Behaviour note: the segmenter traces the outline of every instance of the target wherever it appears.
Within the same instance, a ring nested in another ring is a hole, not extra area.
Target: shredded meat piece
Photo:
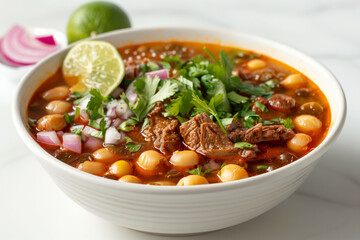
[[[142,131],[143,136],[144,136],[146,141],[152,141],[155,147],[160,150],[163,154],[167,155],[171,155],[175,151],[180,149],[181,141],[179,134],[179,122],[177,119],[173,119],[165,118],[162,114],[165,110],[163,105],[161,102],[157,102],[156,106],[148,114],[149,123],[147,127]]]
[[[146,58],[139,61],[135,61],[132,59],[126,61],[125,66],[125,74],[124,79],[127,80],[132,80],[139,76],[140,75],[142,71],[139,66],[140,62],[142,64],[148,63],[146,62],[150,61]]]
[[[212,122],[212,121],[209,116],[205,113],[202,113],[197,115],[190,120],[181,124],[180,129],[181,134],[183,138],[184,143],[189,147],[192,149],[196,149],[200,148],[201,144],[200,142],[201,132],[201,124],[204,123],[208,122]]]
[[[243,128],[243,126],[235,120],[226,128],[229,133],[228,137],[234,142],[242,141],[252,143],[252,144],[257,143],[269,141],[284,141],[292,138],[295,134],[293,130],[285,128],[283,125],[276,125],[264,126],[260,123],[253,127],[249,129]]]
[[[210,158],[220,159],[237,158],[243,157],[246,158],[255,158],[257,154],[258,150],[256,145],[251,149],[242,150],[234,147],[234,144],[216,123],[212,122],[208,115],[206,113],[202,113],[197,115],[190,120],[181,124],[180,128],[180,132],[183,138],[184,143],[191,149],[196,151]]]

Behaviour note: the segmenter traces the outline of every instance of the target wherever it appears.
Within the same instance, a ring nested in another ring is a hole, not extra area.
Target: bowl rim
[[[220,28],[198,27],[145,27],[147,28],[123,29],[103,34],[88,39],[93,40],[102,40],[109,37],[120,36],[126,34],[146,31],[151,32],[176,31],[182,32],[187,31],[212,32],[229,34],[240,36],[262,42],[277,49],[281,48],[301,58],[310,65],[314,66],[322,71],[324,76],[331,80],[336,90],[337,98],[339,109],[336,121],[333,124],[331,132],[328,133],[323,141],[313,150],[304,156],[290,164],[284,166],[273,171],[243,179],[226,183],[199,185],[178,187],[170,186],[163,186],[140,184],[131,184],[110,180],[86,173],[63,162],[57,159],[45,151],[33,138],[28,132],[20,113],[20,94],[28,79],[40,69],[44,67],[49,60],[68,51],[75,44],[72,44],[54,53],[37,63],[33,69],[22,78],[15,92],[12,109],[12,115],[16,129],[28,148],[39,158],[47,161],[55,167],[74,176],[71,177],[81,178],[85,181],[98,185],[115,188],[119,191],[150,193],[163,194],[188,194],[218,191],[223,191],[234,188],[249,187],[273,176],[295,168],[306,162],[316,161],[330,146],[335,141],[341,130],[345,121],[347,108],[344,92],[340,84],[334,75],[323,65],[308,55],[292,47],[267,38],[232,29]]]

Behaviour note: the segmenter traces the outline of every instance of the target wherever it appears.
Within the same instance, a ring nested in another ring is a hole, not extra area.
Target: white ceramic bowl
[[[185,234],[205,232],[229,227],[248,220],[263,213],[278,204],[292,194],[303,182],[317,163],[322,154],[327,151],[338,135],[344,123],[346,112],[346,104],[344,94],[337,80],[326,68],[310,57],[290,47],[259,37],[233,31],[220,29],[186,28],[155,28],[151,29],[134,29],[117,31],[102,35],[94,38],[107,41],[118,47],[126,45],[154,41],[182,40],[209,43],[218,43],[222,45],[238,47],[267,55],[291,66],[306,75],[320,87],[327,97],[330,104],[332,122],[327,136],[319,146],[304,157],[288,165],[269,173],[229,183],[183,187],[163,186],[154,186],[123,183],[94,176],[81,171],[62,162],[53,157],[40,147],[30,135],[25,125],[27,106],[30,99],[35,90],[52,74],[59,68],[69,48],[59,51],[41,62],[28,74],[23,78],[16,94],[13,115],[17,129],[21,137],[56,183],[67,195],[84,208],[97,215],[116,224],[133,229],[154,233],[171,234]]]

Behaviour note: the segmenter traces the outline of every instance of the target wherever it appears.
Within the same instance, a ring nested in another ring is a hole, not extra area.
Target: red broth
[[[312,139],[303,149],[294,151],[288,144],[291,139],[271,141],[265,141],[256,143],[260,153],[257,157],[250,159],[242,157],[236,157],[224,159],[211,157],[193,149],[184,143],[183,136],[179,133],[180,141],[178,151],[194,151],[198,157],[198,163],[193,166],[185,167],[174,166],[170,161],[172,154],[164,154],[155,146],[153,141],[146,141],[141,128],[141,123],[135,126],[132,131],[123,133],[136,144],[141,146],[137,152],[130,152],[126,143],[110,146],[100,144],[98,148],[105,148],[111,155],[110,159],[98,161],[94,154],[94,149],[85,148],[83,140],[81,154],[72,152],[63,147],[49,145],[38,142],[49,154],[70,165],[96,175],[114,180],[119,180],[123,174],[135,176],[138,181],[145,184],[164,185],[177,185],[182,178],[196,173],[191,171],[201,166],[201,171],[197,173],[204,176],[208,183],[215,183],[222,182],[221,175],[221,166],[232,164],[239,166],[246,171],[248,177],[266,173],[274,170],[295,161],[310,152],[322,142],[328,131],[331,121],[331,111],[326,97],[315,83],[296,70],[267,56],[239,49],[212,44],[205,44],[208,49],[214,56],[218,56],[222,49],[234,60],[234,67],[233,74],[238,76],[244,81],[256,86],[275,79],[278,84],[271,91],[275,94],[286,95],[295,101],[295,105],[288,111],[279,111],[278,104],[280,108],[287,105],[277,99],[271,103],[271,99],[265,97],[264,105],[268,111],[254,111],[265,121],[271,121],[275,119],[293,119],[304,114],[314,117],[321,122],[321,127],[311,132],[304,133]],[[152,62],[161,66],[165,56],[177,56],[184,62],[194,57],[201,55],[206,59],[210,59],[203,50],[204,44],[192,42],[152,42],[143,44],[127,46],[118,49],[126,65],[133,64],[137,67],[144,62]],[[28,117],[37,121],[30,125],[31,133],[36,141],[39,130],[39,120],[50,113],[45,108],[50,101],[44,100],[43,93],[55,87],[67,85],[59,69],[55,74],[45,81],[35,92],[28,106]],[[140,155],[149,150],[153,150],[163,156],[161,166],[149,174],[136,164]],[[290,74],[300,74],[306,83],[294,88],[285,87],[284,81]],[[117,168],[125,167],[124,173],[113,174],[116,169],[113,164],[113,172],[109,166],[120,160],[125,160]],[[260,60],[266,63],[265,67],[257,68],[251,68],[250,62],[255,59]],[[170,72],[170,78],[178,78],[180,69],[176,69],[175,64],[170,62],[172,68]],[[74,110],[74,100],[67,95],[61,99],[71,105],[69,112]],[[92,167],[101,169],[89,170],[83,166],[84,162],[100,162]],[[126,89],[126,85],[134,79],[125,79],[119,87]],[[58,131],[70,132],[71,124],[67,124]],[[294,134],[305,132],[299,126],[293,129]],[[89,123],[76,117],[75,124],[87,124]],[[241,93],[242,96],[251,97],[250,95]],[[164,105],[168,104],[170,100],[165,100]],[[199,91],[206,92],[201,87]]]

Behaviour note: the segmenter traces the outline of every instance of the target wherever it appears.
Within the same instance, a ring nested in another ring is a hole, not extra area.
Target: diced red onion
[[[130,93],[127,97],[131,106],[135,104],[138,98],[138,95],[135,93],[131,94]]]
[[[60,137],[62,137],[64,133],[63,131],[57,131],[56,134]]]
[[[107,145],[115,145],[119,144],[124,137],[124,134],[119,132],[115,127],[112,127],[108,128],[105,135],[105,139],[104,143]]]
[[[72,131],[79,128],[82,130],[84,126],[85,125],[80,124],[82,125],[74,125],[70,127],[71,132]]]
[[[125,92],[125,95],[128,96],[135,93],[135,88],[133,83],[134,82],[130,83]]]
[[[68,150],[76,153],[81,154],[82,148],[81,140],[80,136],[72,133],[64,133],[63,138],[63,144],[62,146]]]
[[[41,143],[42,143],[53,146],[61,146],[61,143],[58,136],[55,131],[42,131],[37,133],[37,140]]]
[[[96,132],[99,131],[94,128],[87,126],[85,126],[82,133],[84,136],[89,137],[91,136],[91,134]]]
[[[36,63],[40,60],[59,49],[59,45],[51,46],[40,42],[26,33],[25,29],[19,26],[15,26],[8,31],[8,32],[2,39],[0,43],[0,53],[4,59],[9,62],[16,66],[20,66],[31,65]]]
[[[112,122],[112,126],[116,128],[118,128],[123,121],[119,118],[115,118]]]
[[[90,116],[89,115],[86,111],[85,109],[80,109],[80,115],[85,121],[89,121],[90,120]]]
[[[85,96],[76,107],[78,107],[82,110],[86,110],[87,109],[87,105],[90,100],[92,96],[90,93],[89,95]]]
[[[118,116],[123,119],[126,120],[133,116],[133,113],[129,108],[126,102],[122,100],[121,100],[116,108],[116,112],[117,116]]]
[[[153,79],[156,75],[157,76],[161,79],[168,79],[169,77],[169,70],[167,69],[162,69],[160,70],[154,71],[145,73],[145,76],[151,76]]]
[[[116,117],[117,115],[116,116],[116,112],[115,108],[109,108],[107,111],[106,116],[112,119]]]
[[[102,147],[103,143],[103,140],[99,138],[92,137],[90,136],[84,143],[84,148],[88,149],[89,150],[94,151]]]
[[[36,37],[34,38],[41,42],[48,45],[55,46],[56,44],[54,37],[51,35],[47,35],[49,36],[42,36]]]

